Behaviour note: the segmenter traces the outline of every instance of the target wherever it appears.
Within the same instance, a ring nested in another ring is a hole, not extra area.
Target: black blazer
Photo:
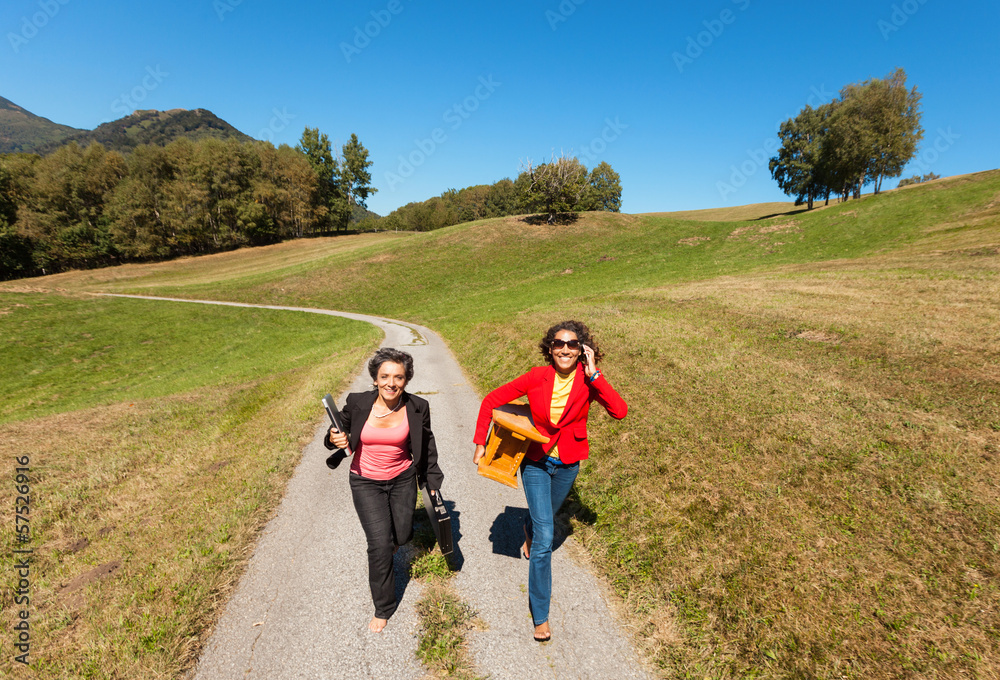
[[[444,476],[437,464],[437,453],[435,440],[431,428],[431,422],[428,402],[424,399],[410,394],[404,391],[401,396],[406,412],[410,430],[410,452],[416,468],[418,487],[423,488],[425,484],[429,489],[436,490],[440,489]],[[348,435],[351,450],[357,452],[359,448],[361,430],[368,419],[377,397],[377,390],[366,392],[349,394],[344,407],[341,411],[341,417],[344,428]],[[337,447],[331,442],[328,428],[324,443],[327,449],[333,450]],[[359,427],[352,429],[352,423],[358,423]]]

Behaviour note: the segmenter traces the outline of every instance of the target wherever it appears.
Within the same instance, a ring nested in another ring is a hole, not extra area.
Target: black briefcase
[[[423,495],[424,506],[429,518],[438,544],[443,555],[447,555],[453,553],[453,540],[450,514],[445,506],[439,489],[432,497],[425,485],[422,491]]]

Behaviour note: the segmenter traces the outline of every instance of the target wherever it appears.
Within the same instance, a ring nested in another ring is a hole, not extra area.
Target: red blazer
[[[594,382],[588,382],[582,366],[578,364],[575,377],[565,410],[557,423],[551,423],[550,412],[554,384],[555,370],[552,366],[537,367],[489,393],[483,401],[478,415],[474,437],[474,444],[485,444],[494,408],[526,395],[536,429],[551,440],[546,444],[532,443],[526,455],[531,460],[541,460],[558,443],[560,461],[569,464],[588,458],[589,448],[586,426],[590,403],[597,400],[613,418],[622,419],[627,415],[627,405],[601,374]]]

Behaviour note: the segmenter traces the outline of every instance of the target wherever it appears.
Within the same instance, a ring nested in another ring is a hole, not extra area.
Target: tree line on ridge
[[[140,145],[126,156],[94,142],[84,148],[72,142],[46,156],[21,153],[0,156],[0,279],[49,274],[73,268],[89,268],[202,254],[345,230],[353,213],[365,213],[365,199],[373,194],[367,150],[353,134],[335,158],[327,136],[307,127],[298,147],[274,147],[270,142],[180,138],[164,146]]]

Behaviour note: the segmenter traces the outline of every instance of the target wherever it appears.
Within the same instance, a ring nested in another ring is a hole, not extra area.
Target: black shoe
[[[326,466],[331,469],[336,469],[343,460],[347,457],[346,452],[342,449],[338,449],[326,459]]]

